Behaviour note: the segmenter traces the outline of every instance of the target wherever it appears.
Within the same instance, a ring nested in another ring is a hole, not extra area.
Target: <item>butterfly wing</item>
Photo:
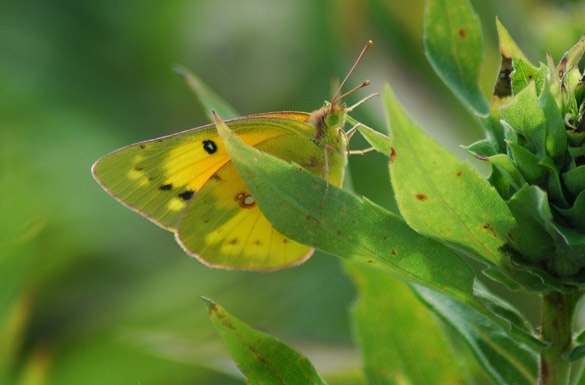
[[[92,167],[94,177],[112,195],[121,202],[166,229],[177,232],[177,239],[189,253],[197,256],[209,265],[235,268],[256,269],[273,269],[301,262],[311,254],[312,250],[285,237],[274,229],[258,208],[230,160],[226,150],[213,125],[209,125],[169,136],[132,145],[105,156]],[[287,160],[292,160],[312,169],[316,174],[322,171],[322,151],[311,139],[315,134],[315,129],[306,123],[309,115],[305,113],[284,112],[257,115],[225,122],[244,142]]]
[[[143,215],[161,227],[172,231],[176,230],[184,208],[189,200],[207,181],[213,174],[229,161],[229,157],[213,125],[209,125],[168,136],[131,145],[104,156],[93,165],[92,170],[94,177],[102,187],[119,201],[131,209]],[[249,145],[255,145],[270,138],[291,132],[276,125],[271,129],[259,130],[257,120],[253,117],[230,120],[226,123]]]

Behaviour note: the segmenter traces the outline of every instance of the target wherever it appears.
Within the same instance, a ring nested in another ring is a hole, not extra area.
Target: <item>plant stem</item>
[[[564,359],[563,356],[572,345],[572,337],[573,321],[575,308],[581,293],[576,291],[566,294],[558,292],[552,292],[544,295],[542,305],[542,338],[551,344],[548,348],[541,351],[539,366],[539,385],[569,385],[571,363]]]

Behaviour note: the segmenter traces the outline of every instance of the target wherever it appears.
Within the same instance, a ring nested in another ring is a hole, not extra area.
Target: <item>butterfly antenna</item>
[[[368,79],[361,84],[353,89],[338,97],[337,100],[338,101],[349,95],[358,90],[370,84],[370,82]]]
[[[345,96],[354,91],[368,84],[364,84],[370,82],[365,82],[360,86],[353,90],[339,97],[341,90],[352,73],[368,49],[372,46],[373,42],[370,40],[365,46],[362,50],[360,54],[352,67],[339,87],[335,95],[332,100],[331,105],[331,109],[333,112],[333,108],[338,101]]]

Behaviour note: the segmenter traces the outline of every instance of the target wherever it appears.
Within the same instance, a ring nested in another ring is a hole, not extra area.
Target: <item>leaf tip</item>
[[[175,73],[184,78],[187,78],[189,74],[185,68],[177,64],[175,64],[172,69]]]
[[[214,314],[213,313],[218,311],[218,305],[214,302],[208,298],[202,296],[201,298],[204,303],[206,304],[209,316],[210,315]]]

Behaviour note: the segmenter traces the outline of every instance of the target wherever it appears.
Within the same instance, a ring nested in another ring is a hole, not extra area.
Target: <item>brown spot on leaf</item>
[[[424,201],[428,199],[428,198],[425,194],[419,193],[417,194],[416,195],[416,199],[420,201]]]
[[[462,175],[462,171],[458,171],[455,175],[456,177],[460,177]]]
[[[508,238],[509,238],[511,242],[515,242],[515,239],[513,235],[509,232],[506,234]]]
[[[286,243],[284,244],[288,243],[288,239],[286,238],[284,238],[283,241],[283,243]]]
[[[497,238],[497,234],[493,227],[492,227],[490,223],[489,223],[482,225],[482,229],[483,229],[487,231],[492,233],[495,238]]]
[[[228,242],[231,244],[234,245],[238,243],[238,238],[234,238]]]
[[[396,250],[392,249],[391,251],[391,255],[394,256],[398,255],[397,254]]]
[[[307,221],[313,222],[317,224],[319,224],[319,220],[315,217],[311,215],[307,215],[306,218]]]
[[[391,151],[390,158],[393,163],[396,157],[396,152],[394,148],[392,147],[391,146]]]
[[[371,260],[366,261],[370,264],[374,263],[374,261],[370,259]]]
[[[458,34],[461,39],[466,39],[467,35],[467,31],[463,28],[461,28],[460,30],[459,28]]]
[[[261,244],[260,240],[256,240],[255,243],[255,245],[261,245]]]

